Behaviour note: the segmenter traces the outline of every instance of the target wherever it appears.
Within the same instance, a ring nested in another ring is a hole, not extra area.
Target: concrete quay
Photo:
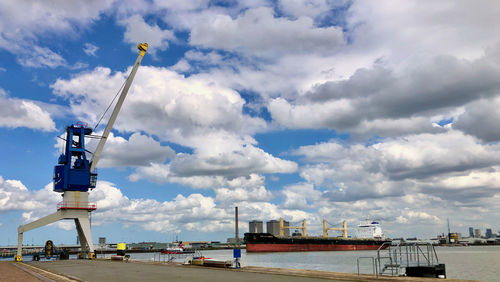
[[[258,281],[282,282],[329,281],[410,281],[421,282],[435,279],[429,278],[397,277],[376,277],[369,275],[358,276],[357,274],[293,269],[257,267],[247,267],[240,269],[223,269],[194,266],[187,266],[174,263],[169,264],[146,262],[116,262],[105,260],[60,260],[62,261],[18,263],[11,263],[35,272],[38,268],[37,275],[46,276],[54,275],[43,281],[118,281],[122,282],[133,281],[212,281],[216,282],[227,281],[239,281],[243,282]],[[471,281],[467,280],[446,279],[446,281]]]

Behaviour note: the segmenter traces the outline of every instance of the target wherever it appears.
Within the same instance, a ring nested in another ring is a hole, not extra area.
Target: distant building
[[[474,236],[474,231],[473,227],[469,227],[469,237],[473,238]]]
[[[249,233],[263,233],[263,222],[261,221],[254,220],[249,222]]]
[[[280,224],[279,220],[271,220],[266,223],[266,229],[267,233],[270,233],[276,236],[279,236],[280,232]],[[290,232],[288,228],[285,228],[284,233],[285,236],[290,236]],[[284,226],[289,226],[289,222],[288,221],[284,221]]]
[[[230,244],[244,244],[244,239],[242,238],[227,238],[227,243]]]
[[[106,237],[99,237],[99,242],[98,240],[99,244],[100,245],[105,245],[106,243]]]
[[[159,249],[163,249],[168,247],[168,243],[152,242],[140,242],[138,243],[128,243],[127,246],[128,249],[139,249],[146,250]]]
[[[477,238],[481,238],[481,230],[479,229],[475,229],[474,232],[474,237]]]
[[[488,228],[487,230],[486,228],[486,232],[485,234],[486,238],[492,238],[493,236],[492,229]]]

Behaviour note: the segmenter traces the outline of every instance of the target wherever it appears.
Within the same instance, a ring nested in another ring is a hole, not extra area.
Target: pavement
[[[434,280],[433,278],[398,277],[376,277],[372,275],[364,275],[358,276],[357,274],[308,270],[256,267],[247,267],[237,270],[233,269],[213,268],[198,266],[189,266],[172,263],[168,264],[155,262],[131,262],[100,260],[61,260],[46,262],[10,263],[31,270],[37,274],[51,279],[41,281],[118,281],[122,282],[135,281],[188,281],[219,282],[228,281],[249,282],[253,281],[286,282],[302,282],[309,281],[313,282],[338,281],[411,281],[420,282]],[[10,277],[15,277],[26,274],[19,271],[17,267],[11,266],[8,271],[14,271]],[[11,279],[6,281],[39,281],[35,280]],[[465,281],[467,280],[446,279],[447,282],[456,281]],[[0,277],[6,273],[0,269]]]
[[[3,262],[0,262],[0,281],[11,281],[18,282],[16,281],[22,282],[26,281],[27,282],[40,282],[41,280],[27,272],[26,272],[19,268],[15,266],[14,262],[1,261]]]
[[[196,266],[186,266],[171,264],[160,264],[106,261],[96,260],[64,260],[66,261],[43,262],[31,262],[28,264],[38,267],[60,274],[66,275],[76,280],[87,281],[118,281],[122,282],[135,281],[197,281],[216,282],[227,281],[250,282],[258,281],[281,282],[303,282],[307,281],[316,282],[325,282],[325,280],[320,278],[303,277],[256,273],[235,271],[230,269],[225,269],[211,268]]]

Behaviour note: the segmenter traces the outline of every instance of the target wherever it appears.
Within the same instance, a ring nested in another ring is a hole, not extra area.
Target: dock
[[[412,281],[419,282],[435,280],[431,278],[397,277],[376,277],[372,275],[360,275],[347,273],[278,268],[256,267],[249,266],[239,269],[225,269],[183,265],[175,263],[141,262],[137,261],[127,262],[115,262],[107,260],[58,260],[60,261],[19,263],[9,262],[0,262],[0,281],[118,281],[122,282],[133,281],[212,281],[216,282],[227,281],[239,281],[243,282],[260,281],[282,282],[331,281]],[[436,279],[436,281],[442,280],[451,282],[466,281],[472,280],[443,279]]]

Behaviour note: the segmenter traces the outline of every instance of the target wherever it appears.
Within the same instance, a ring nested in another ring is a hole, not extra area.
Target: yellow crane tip
[[[139,43],[137,47],[140,51],[140,54],[143,56],[146,52],[147,51],[148,45],[147,43]]]

